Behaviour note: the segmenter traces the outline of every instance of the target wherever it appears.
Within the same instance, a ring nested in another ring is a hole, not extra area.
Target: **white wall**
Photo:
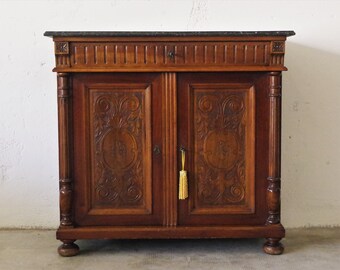
[[[282,197],[282,221],[287,227],[329,225],[340,225],[340,145],[338,141],[340,137],[340,1],[192,1],[20,1],[0,1],[0,190],[0,227],[34,227],[53,228],[58,225],[58,169],[57,136],[56,79],[51,70],[54,65],[52,40],[43,36],[44,30],[131,30],[135,31],[152,30],[294,30],[298,34],[288,40],[286,51],[286,64],[290,70],[284,74],[283,121]]]

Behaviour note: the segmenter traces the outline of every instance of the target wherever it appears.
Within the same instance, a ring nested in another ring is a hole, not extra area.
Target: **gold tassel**
[[[183,150],[181,150],[182,166],[182,170],[180,171],[179,178],[179,199],[182,200],[188,198],[188,182],[187,173],[185,170],[185,151]]]

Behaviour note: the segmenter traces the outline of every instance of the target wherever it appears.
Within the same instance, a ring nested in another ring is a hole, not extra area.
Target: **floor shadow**
[[[77,243],[80,248],[80,255],[89,255],[97,253],[104,255],[109,255],[116,254],[130,256],[133,254],[152,254],[178,256],[189,256],[194,253],[210,256],[217,254],[225,253],[229,255],[254,255],[258,256],[265,255],[262,250],[262,246],[265,240],[260,237],[255,239],[141,239],[137,240],[133,239],[115,240],[78,240]],[[293,254],[299,252],[303,252],[323,247],[328,248],[331,246],[340,247],[340,227],[334,228],[310,228],[288,229],[285,238],[281,241],[285,247],[284,255]]]
[[[153,239],[151,240],[147,239],[145,240],[78,240],[77,242],[83,255],[87,254],[100,252],[101,253],[118,253],[121,255],[125,253],[128,254],[135,253],[155,253],[159,254],[166,253],[186,255],[194,252],[198,253],[211,254],[218,252],[228,251],[229,254],[233,253],[237,254],[250,252],[262,254],[262,249],[263,239],[183,239]]]

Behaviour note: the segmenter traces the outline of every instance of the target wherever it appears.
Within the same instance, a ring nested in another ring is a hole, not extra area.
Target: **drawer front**
[[[170,71],[192,70],[196,71],[213,69],[227,70],[232,68],[236,69],[249,70],[264,67],[273,66],[277,68],[283,68],[284,46],[284,41],[216,41],[194,42],[187,41],[179,42],[150,42],[125,42],[121,41],[85,42],[56,42],[56,62],[57,68],[70,68],[77,71],[82,69],[102,71],[153,71],[157,70],[164,71]]]

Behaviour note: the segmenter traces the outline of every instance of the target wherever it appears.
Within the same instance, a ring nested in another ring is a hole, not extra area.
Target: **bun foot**
[[[280,242],[281,238],[267,238],[267,240],[263,247],[264,252],[271,255],[279,255],[283,253],[284,249],[283,245]]]
[[[60,240],[64,243],[58,247],[58,251],[59,255],[65,257],[69,257],[77,255],[79,252],[79,247],[73,242],[76,240]]]

